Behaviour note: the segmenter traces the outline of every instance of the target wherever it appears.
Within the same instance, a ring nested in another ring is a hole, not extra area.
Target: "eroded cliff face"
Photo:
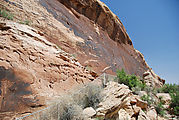
[[[39,31],[28,26],[19,24],[14,22],[0,22],[0,58],[0,83],[1,87],[0,92],[0,112],[20,112],[25,113],[33,111],[33,109],[42,107],[47,105],[47,101],[51,100],[56,96],[60,95],[60,94],[73,88],[79,84],[85,84],[86,82],[93,81],[95,77],[88,71],[74,58],[69,54],[59,49],[56,45],[49,42],[41,35]]]
[[[39,2],[35,1],[36,0],[24,1],[17,0],[12,2],[4,2],[3,6],[7,7],[14,14],[16,21],[22,21],[26,20],[30,21],[31,25],[40,31],[45,36],[47,40],[58,45],[62,49],[67,52],[73,54],[79,61],[83,65],[92,69],[100,74],[105,70],[109,73],[115,74],[117,68],[118,69],[125,68],[126,72],[130,74],[134,73],[134,74],[142,76],[145,71],[149,69],[149,68],[145,61],[141,56],[140,53],[136,52],[132,45],[132,43],[121,22],[102,2],[93,0],[88,1],[74,0],[65,1],[51,0],[52,1],[44,0],[39,0]],[[6,6],[8,3],[9,7]]]
[[[68,31],[75,35],[76,40],[66,39],[68,44],[71,43],[70,41],[74,42],[75,45],[72,47],[68,47],[63,45],[64,43],[59,39],[59,43],[55,42],[61,46],[64,50],[69,52],[75,55],[84,66],[88,66],[96,71],[100,74],[106,70],[107,72],[115,74],[117,68],[118,69],[125,68],[126,72],[131,74],[133,73],[140,76],[149,68],[145,61],[141,56],[140,53],[136,52],[132,45],[132,43],[122,24],[118,18],[108,9],[106,5],[105,5],[99,1],[82,1],[78,0],[62,1],[58,1],[54,0],[50,1],[44,0],[40,0],[41,5],[42,5],[46,8],[48,12],[52,14],[56,20],[60,22],[70,30]],[[107,71],[106,68],[110,68]],[[66,33],[63,34],[66,36]]]
[[[0,89],[1,87],[0,96],[0,111],[3,112],[1,116],[7,116],[6,112],[11,115],[15,112],[20,113],[25,113],[33,111],[37,108],[40,108],[47,105],[47,101],[54,98],[62,93],[62,92],[67,91],[80,84],[92,81],[99,75],[104,72],[115,74],[116,69],[124,68],[127,73],[142,76],[145,71],[150,70],[149,66],[146,63],[143,56],[139,51],[135,50],[129,37],[124,27],[116,15],[111,12],[108,7],[98,0],[38,0],[0,0],[0,7],[9,11],[13,14],[15,20],[11,21],[7,20],[1,17],[0,20]],[[22,21],[29,21],[29,25],[21,25]]]
[[[81,14],[85,16],[91,20],[96,24],[100,25],[108,34],[111,39],[117,42],[121,43],[128,44],[132,45],[132,42],[129,37],[123,25],[117,16],[110,11],[110,10],[105,4],[98,0],[67,0],[69,1],[63,0],[57,0],[60,2],[65,5],[65,6],[71,10],[73,9],[80,13]]]

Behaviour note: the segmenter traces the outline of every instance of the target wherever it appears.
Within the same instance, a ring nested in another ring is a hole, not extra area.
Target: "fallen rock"
[[[157,120],[157,116],[158,116],[156,111],[155,108],[152,108],[147,111],[147,115],[150,119],[151,120]]]
[[[138,120],[150,120],[150,118],[142,111],[144,110],[140,110],[138,117]]]
[[[105,93],[104,97],[105,96],[103,101],[99,104],[100,107],[96,110],[97,112],[97,114],[105,115],[109,117],[109,118],[115,114],[117,114],[121,107],[122,109],[122,106],[125,106],[126,102],[127,104],[126,98],[130,96],[132,92],[132,91],[129,90],[128,87],[122,84],[119,84],[115,82],[111,82],[111,80],[107,85],[106,89],[105,87],[103,93],[104,95]]]
[[[161,96],[161,99],[164,103],[169,105],[171,101],[171,97],[170,94],[166,93],[157,93],[157,97],[160,98]]]
[[[83,115],[86,117],[84,118],[90,118],[94,116],[95,114],[96,116],[96,111],[91,107],[87,107],[89,108],[85,108],[83,111]]]
[[[131,107],[133,107],[133,110],[135,115],[139,114],[139,113],[141,109],[141,108],[135,105]]]
[[[118,112],[119,118],[119,120],[130,120],[131,117],[130,116],[124,109],[120,109]]]
[[[142,112],[141,113],[142,109],[145,109],[146,111],[147,107],[148,107],[146,102],[141,100],[138,95],[133,95],[131,90],[126,86],[122,84],[119,84],[111,81],[106,84],[106,89],[105,87],[102,93],[105,95],[102,101],[103,102],[100,102],[99,106],[96,111],[97,111],[97,115],[95,116],[101,116],[107,119],[119,119],[115,116],[118,116],[120,120],[134,119],[136,116],[136,118],[140,115],[141,120],[147,120],[148,118],[146,114]],[[132,117],[135,116],[134,118]]]
[[[145,91],[138,91],[139,98],[140,97],[141,97],[145,95],[146,96],[147,96],[147,92]]]

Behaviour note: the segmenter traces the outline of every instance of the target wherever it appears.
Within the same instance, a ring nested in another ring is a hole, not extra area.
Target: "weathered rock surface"
[[[99,104],[99,108],[97,108],[97,112],[96,116],[99,117],[103,117],[109,119],[115,118],[117,120],[117,119],[121,120],[134,119],[134,120],[138,118],[138,119],[143,120],[149,120],[148,116],[144,113],[142,109],[147,109],[147,103],[141,100],[140,99],[137,95],[133,95],[131,90],[126,86],[125,85],[116,83],[117,82],[110,82],[108,83],[106,88],[104,89],[103,93],[105,97],[104,97],[103,101]]]
[[[123,109],[120,109],[118,112],[119,117],[120,119],[118,120],[130,120],[131,118],[129,114]]]
[[[143,75],[143,78],[146,84],[147,85],[151,87],[161,87],[165,82],[166,81],[162,79],[151,70],[146,71]]]
[[[128,44],[132,45],[132,42],[129,37],[123,25],[117,16],[111,12],[109,8],[102,2],[98,0],[67,0],[69,1],[63,0],[57,0],[59,1],[67,7],[67,8],[76,10],[78,12],[81,14],[82,14],[91,20],[99,25],[104,29],[106,30],[110,38],[120,43]]]
[[[151,108],[147,111],[147,115],[150,119],[151,120],[157,120],[157,118],[158,116],[156,111],[155,108]]]
[[[91,107],[87,107],[89,108],[85,108],[83,111],[83,114],[85,118],[90,118],[94,116],[95,114],[96,116],[96,111]]]
[[[0,18],[0,90],[0,112],[4,112],[0,116],[7,116],[7,112],[11,117],[14,112],[23,113],[27,113],[33,111],[46,105],[47,101],[57,96],[62,92],[67,91],[79,84],[91,81],[100,74],[104,72],[115,74],[117,68],[125,68],[126,73],[142,76],[144,72],[150,69],[144,59],[143,55],[138,51],[134,49],[131,41],[124,27],[117,16],[112,13],[106,5],[98,0],[27,0],[0,0],[0,7],[9,10],[14,16],[14,22],[5,20],[4,18]],[[107,95],[106,100],[98,112],[98,114],[106,115],[109,117],[114,114],[118,114],[119,108],[124,109],[131,116],[138,114],[141,110],[139,104],[145,104],[145,102],[139,103],[140,99],[133,95],[129,89],[124,85],[120,85],[122,89],[117,87],[115,84],[116,88]],[[163,85],[163,80],[158,77],[152,72],[150,72],[153,78],[147,76],[148,73],[143,76],[149,84],[159,86]],[[31,27],[24,25],[18,24],[24,21],[29,21]],[[115,111],[111,114],[109,110],[111,108]],[[111,98],[118,101],[110,101]],[[120,93],[116,93],[119,89]],[[123,110],[121,113],[125,113]]]
[[[126,32],[125,29],[120,21],[102,2],[94,0],[85,1],[79,0],[71,0],[67,1],[57,0],[38,0],[40,1],[32,0],[27,1],[23,0],[14,0],[12,5],[6,2],[0,3],[12,11],[17,21],[30,20],[30,25],[34,27],[50,41],[54,43],[59,46],[65,51],[74,55],[79,61],[83,65],[90,68],[95,71],[100,75],[106,67],[111,67],[106,72],[113,74],[115,74],[117,68],[118,69],[125,68],[125,71],[130,74],[134,73],[134,74],[142,76],[144,72],[148,70],[149,68],[145,61],[141,56],[133,47],[131,41]],[[14,6],[15,3],[19,5]],[[92,17],[89,16],[92,15]]]
[[[157,93],[157,97],[160,98],[161,98],[161,100],[164,104],[164,108],[167,108],[165,109],[169,108],[169,106],[171,102],[171,98],[170,94],[166,93]]]
[[[46,106],[48,100],[52,99],[56,96],[60,94],[60,92],[68,91],[78,84],[82,84],[89,81],[94,79],[90,73],[85,68],[80,65],[80,63],[69,54],[59,49],[56,45],[51,43],[45,39],[45,37],[39,34],[39,31],[26,25],[22,25],[17,23],[8,21],[4,22],[1,21],[0,24],[1,29],[0,32],[0,86],[0,112],[12,112],[25,113],[33,111],[36,108]]]
[[[138,119],[139,120],[150,120],[150,119],[142,110],[139,112]]]

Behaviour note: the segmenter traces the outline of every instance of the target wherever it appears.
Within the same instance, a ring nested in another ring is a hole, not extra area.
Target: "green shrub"
[[[175,93],[171,94],[171,98],[172,98],[170,106],[171,110],[172,113],[178,116],[179,116],[179,91],[178,91]]]
[[[120,72],[120,70],[117,70],[117,81],[118,83],[127,85],[129,88],[130,89],[137,87],[139,87],[142,91],[146,86],[144,82],[139,80],[135,75],[127,75],[124,70],[123,68]]]
[[[4,9],[0,9],[0,17],[2,17],[9,20],[13,20],[13,14]]]
[[[179,85],[173,84],[164,84],[163,87],[161,87],[158,91],[162,93],[176,93],[174,92],[179,91]]]
[[[147,102],[149,106],[150,105],[152,104],[152,101],[149,95],[143,95],[141,98],[142,100]]]
[[[164,84],[166,85],[162,85],[164,86],[160,88],[159,87],[158,92],[163,93],[169,93],[172,99],[171,98],[170,108],[172,109],[169,111],[175,115],[179,116],[179,85],[173,84]]]
[[[30,21],[29,20],[26,20],[18,22],[21,24],[30,25]]]
[[[160,99],[160,101],[155,107],[156,111],[159,115],[164,116],[165,115],[165,111],[163,105],[163,103]]]

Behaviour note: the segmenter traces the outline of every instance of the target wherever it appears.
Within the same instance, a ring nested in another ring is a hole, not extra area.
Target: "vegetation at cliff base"
[[[94,84],[91,83],[87,84],[83,87],[78,87],[80,88],[76,91],[73,91],[67,95],[65,95],[65,94],[60,97],[59,98],[55,105],[51,107],[48,111],[46,111],[40,116],[40,120],[47,120],[51,118],[52,118],[55,120],[85,120],[85,116],[82,114],[84,109],[88,107],[96,108],[101,100],[102,100],[102,96],[101,92],[102,88],[101,86]]]
[[[141,98],[142,100],[147,102],[149,106],[150,105],[152,104],[152,102],[149,95],[143,95]]]
[[[18,22],[21,24],[30,25],[30,21],[29,20],[26,20]]]
[[[163,87],[158,89],[158,92],[165,93],[169,93],[171,97],[171,101],[170,106],[171,109],[170,112],[178,116],[179,116],[179,85],[173,84],[165,84]]]
[[[156,111],[159,115],[164,116],[165,114],[164,105],[163,107],[164,103],[160,100],[160,102],[156,105],[155,106]]]
[[[177,93],[175,92],[179,91],[179,85],[173,84],[164,84],[163,87],[159,88],[158,91],[158,92],[163,93]]]
[[[176,115],[179,116],[179,91],[178,91],[175,93],[171,94],[171,98],[172,98],[170,106],[172,111],[171,112]]]
[[[138,87],[139,88],[142,90],[146,87],[146,84],[142,81],[138,80],[140,79],[136,77],[138,76],[132,75],[127,75],[124,70],[124,69],[120,70],[117,70],[117,81],[119,84],[123,84],[128,86],[130,90],[131,89],[132,91],[132,88]]]
[[[116,79],[119,84],[123,84],[128,86],[130,90],[136,90],[140,91],[142,90],[146,91],[147,95],[144,95],[140,98],[143,100],[147,102],[149,106],[154,105],[156,110],[159,115],[164,116],[165,114],[164,104],[161,99],[160,97],[159,102],[156,102],[154,99],[154,97],[157,92],[160,93],[169,93],[171,97],[170,109],[169,111],[173,114],[178,116],[179,114],[179,85],[173,84],[164,84],[163,87],[156,89],[156,88],[152,90],[153,89],[147,86],[146,85],[143,80],[139,80],[139,78],[137,76],[133,75],[127,75],[124,70],[125,69],[120,70],[117,70],[117,79]]]
[[[84,108],[89,107],[97,108],[97,106],[100,102],[102,100],[102,96],[101,91],[102,91],[102,87],[97,85],[91,84],[89,84],[83,88],[80,88],[82,89],[78,92],[73,94],[72,96],[75,102],[79,105],[84,109]]]
[[[2,17],[9,20],[13,20],[13,14],[8,11],[4,9],[0,8],[0,17]]]

